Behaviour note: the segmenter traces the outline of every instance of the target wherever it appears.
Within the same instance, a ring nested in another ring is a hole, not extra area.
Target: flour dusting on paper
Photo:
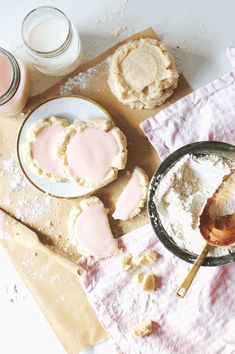
[[[60,86],[60,95],[62,96],[66,96],[72,93],[74,88],[76,88],[76,87],[80,89],[80,91],[86,91],[89,87],[91,81],[95,74],[99,73],[99,71],[103,71],[107,75],[109,66],[112,56],[108,56],[105,60],[98,64],[90,68],[83,72],[81,72],[73,77],[69,78],[64,84]]]
[[[2,172],[2,177],[7,173],[10,178],[9,181],[9,186],[11,191],[13,192],[17,192],[26,187],[27,183],[28,183],[21,170],[18,163],[16,154],[15,152],[11,154],[9,158],[2,161],[2,169],[1,174]]]
[[[37,194],[29,193],[26,189],[29,185],[28,181],[22,172],[17,159],[17,155],[15,150],[9,157],[1,160],[1,177],[6,179],[6,184],[10,187],[1,190],[0,203],[2,206],[7,208],[13,206],[12,193],[14,193],[14,199],[17,199],[15,203],[16,204],[15,209],[14,216],[19,220],[24,222],[30,218],[35,220],[40,216],[42,216],[45,212],[49,213],[53,213],[53,206],[55,202],[52,197],[47,194],[39,197]]]

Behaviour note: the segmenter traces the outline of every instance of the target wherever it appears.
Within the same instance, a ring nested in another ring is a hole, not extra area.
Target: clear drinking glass
[[[35,65],[37,69],[45,74],[55,76],[62,76],[71,72],[77,68],[80,62],[81,52],[81,43],[78,31],[76,29],[67,16],[60,10],[56,8],[48,6],[43,6],[35,9],[28,13],[24,19],[22,24],[21,33],[25,49],[31,62]]]

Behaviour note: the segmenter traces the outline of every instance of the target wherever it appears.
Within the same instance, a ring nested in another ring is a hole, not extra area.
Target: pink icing
[[[117,243],[113,237],[105,210],[102,204],[94,204],[82,212],[79,217],[74,226],[74,230],[77,236],[77,241],[80,246],[90,255],[101,257],[109,256],[113,254],[117,249]]]
[[[93,128],[88,128],[83,131],[74,135],[71,139],[67,147],[67,154],[68,166],[70,171],[74,176],[78,176],[88,181],[93,182],[98,182],[103,180],[109,171],[111,166],[114,159],[118,153],[118,146],[113,135],[102,130]]]
[[[13,79],[13,70],[12,65],[10,61],[7,56],[2,53],[0,53],[0,96],[1,96],[6,93],[8,89],[9,89]]]
[[[42,130],[36,138],[32,145],[32,155],[38,166],[48,173],[52,173],[56,175],[61,175],[62,173],[60,165],[59,160],[56,155],[56,147],[60,136],[64,129],[63,125],[56,123]]]
[[[123,221],[128,220],[131,214],[138,206],[142,198],[142,193],[141,186],[139,182],[138,178],[135,172],[134,172],[131,178],[128,183],[125,187],[120,195],[116,205],[116,209],[113,215],[113,218],[116,219],[125,220]]]

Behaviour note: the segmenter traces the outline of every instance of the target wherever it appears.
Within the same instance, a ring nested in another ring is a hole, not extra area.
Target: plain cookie
[[[108,82],[111,90],[118,100],[132,108],[143,109],[151,109],[162,104],[166,99],[172,95],[177,86],[179,76],[173,59],[165,46],[161,42],[156,39],[147,38],[131,41],[119,47],[114,54],[110,65]]]

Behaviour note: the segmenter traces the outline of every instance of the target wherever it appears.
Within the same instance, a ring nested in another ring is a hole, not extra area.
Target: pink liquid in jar
[[[23,109],[26,103],[28,97],[30,81],[29,74],[29,70],[21,60],[15,58],[13,55],[2,48],[0,48],[0,116],[9,116],[19,114]]]

